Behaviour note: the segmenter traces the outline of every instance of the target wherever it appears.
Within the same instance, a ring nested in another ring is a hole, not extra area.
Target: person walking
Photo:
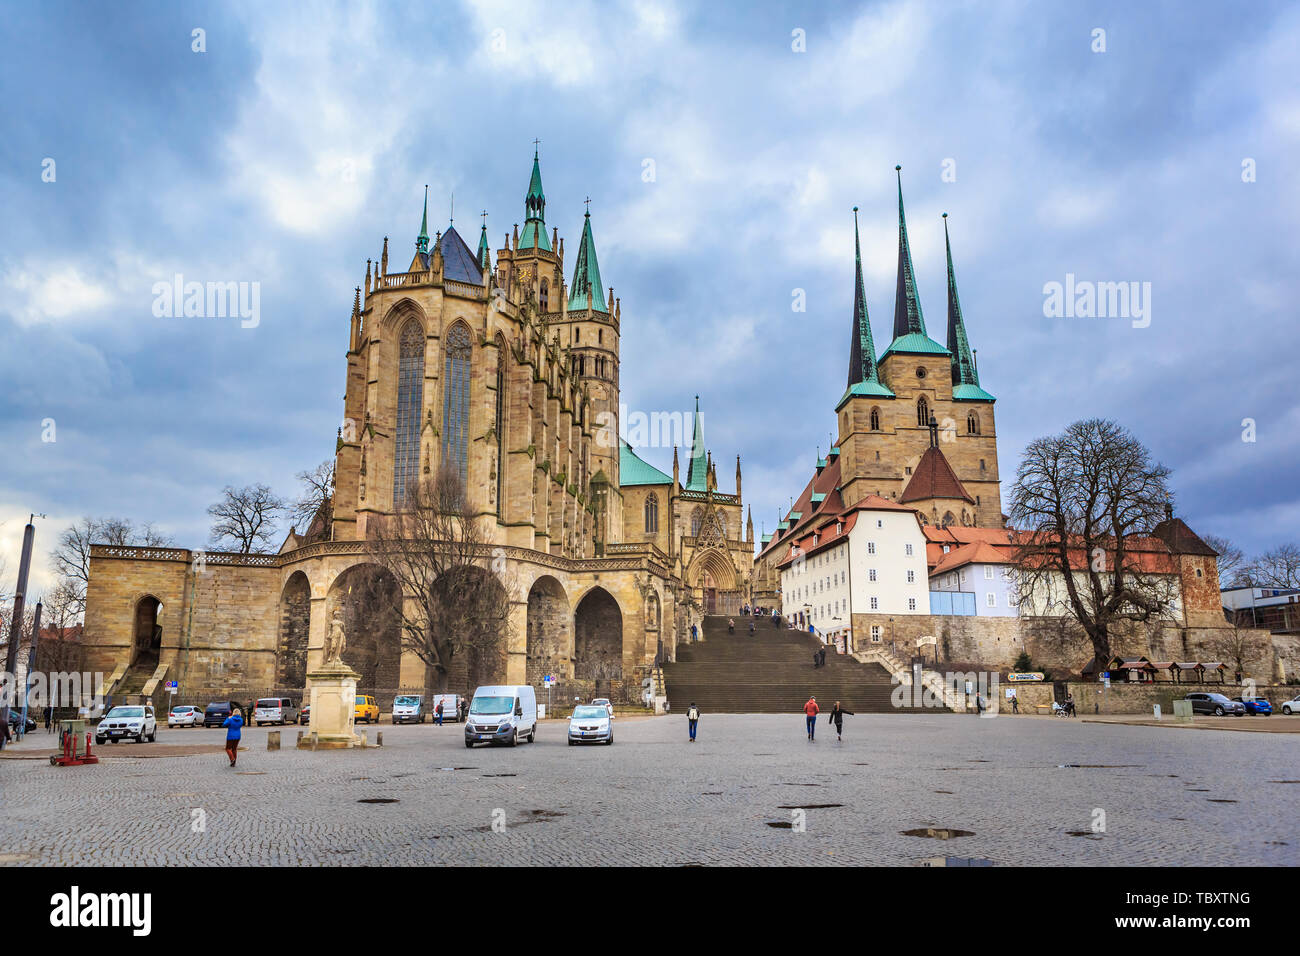
[[[44,726],[47,733],[51,732],[52,726],[52,715],[53,709],[51,705],[46,705],[44,709]]]
[[[691,629],[691,642],[693,643],[698,640],[698,629],[696,624],[692,622]]]
[[[443,722],[443,716],[444,704],[442,699],[439,699],[435,708],[435,719],[436,725],[441,726]]]
[[[842,740],[842,731],[843,717],[845,714],[852,715],[855,713],[842,708],[840,701],[837,700],[828,718],[828,722],[834,724],[837,734],[837,740]]]
[[[734,619],[729,618],[728,623],[728,629],[729,633],[734,633]]]
[[[1018,703],[1018,696],[1015,691],[1012,691],[1010,695],[1010,700],[1013,712],[1013,714],[1019,714]]]
[[[814,651],[813,656],[813,665],[816,669],[819,665],[820,660],[818,651]]]
[[[815,740],[815,732],[816,718],[820,711],[816,701],[815,696],[811,696],[804,706],[804,712],[806,716],[806,723],[808,739]]]
[[[225,749],[229,759],[229,766],[236,767],[237,753],[241,737],[241,728],[244,722],[241,713],[236,705],[232,700],[230,715],[224,720],[223,724],[227,729],[227,736]]]
[[[700,714],[699,710],[693,701],[687,711],[689,734],[689,742],[695,742],[696,738],[698,722]]]

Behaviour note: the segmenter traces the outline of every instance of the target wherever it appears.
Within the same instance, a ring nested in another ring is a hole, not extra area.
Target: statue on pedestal
[[[346,638],[343,620],[343,613],[341,609],[336,609],[331,622],[324,649],[324,664],[342,664],[342,656],[346,647]]]

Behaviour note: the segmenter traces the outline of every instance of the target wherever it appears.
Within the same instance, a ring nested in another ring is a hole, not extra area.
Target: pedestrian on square
[[[751,619],[749,623],[749,632],[751,636],[755,633],[755,625],[753,620]]]
[[[977,712],[977,716],[982,716],[984,709],[985,709],[983,700],[981,695],[977,692],[975,696],[975,700]]]
[[[232,768],[236,765],[238,748],[241,736],[241,728],[244,722],[237,705],[232,700],[231,705],[231,713],[222,724],[227,728],[227,736],[225,749],[229,759],[229,763]]]
[[[1010,698],[1013,714],[1019,714],[1018,703],[1018,697],[1015,691],[1011,691]]]
[[[814,651],[813,656],[813,665],[816,669],[819,665],[819,652]]]
[[[692,623],[691,628],[691,642],[693,643],[697,641],[698,629],[696,624]]]
[[[804,706],[804,712],[806,716],[806,723],[808,739],[815,740],[815,732],[816,718],[820,711],[816,701],[815,696],[811,696]]]
[[[52,724],[52,706],[48,705],[44,708],[44,726],[47,733],[51,732]]]
[[[729,618],[728,623],[728,629],[729,633],[734,633],[734,629],[735,625],[734,623],[734,619]]]
[[[689,742],[695,742],[696,738],[698,722],[700,714],[699,710],[693,701],[687,711],[689,734]]]
[[[436,725],[441,726],[443,722],[443,714],[444,706],[443,701],[440,698],[435,708],[435,719]]]
[[[854,712],[848,711],[842,707],[840,701],[836,700],[833,708],[828,717],[828,722],[834,724],[837,734],[837,740],[842,740],[842,732],[843,716],[846,714],[855,716]]]

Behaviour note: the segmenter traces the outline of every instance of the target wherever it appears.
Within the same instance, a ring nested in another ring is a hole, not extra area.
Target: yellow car
[[[356,722],[364,721],[369,724],[378,722],[380,713],[375,697],[364,695],[356,695],[355,702],[354,718]]]

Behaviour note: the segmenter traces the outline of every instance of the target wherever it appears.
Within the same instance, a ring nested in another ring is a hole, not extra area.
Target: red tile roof
[[[940,449],[932,444],[923,454],[910,480],[899,498],[902,503],[940,498],[964,500],[971,504],[975,503],[958,478]]]
[[[1014,551],[1011,547],[998,548],[984,541],[978,541],[973,543],[964,545],[941,556],[941,560],[931,568],[930,573],[934,575],[951,571],[969,564],[1014,564]],[[929,554],[927,549],[927,559]]]

